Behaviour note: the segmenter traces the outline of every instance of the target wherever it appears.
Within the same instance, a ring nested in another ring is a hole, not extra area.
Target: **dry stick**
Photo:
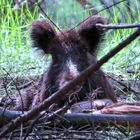
[[[117,5],[125,1],[128,1],[126,0],[121,0],[109,6],[102,9],[96,13],[94,14],[97,15],[101,12],[112,7]],[[70,29],[71,30],[75,29],[77,27],[84,22],[90,18],[90,16],[84,20],[81,22],[80,22]],[[93,10],[91,9],[93,8],[89,9],[89,10]]]
[[[64,122],[73,123],[82,124],[80,123],[87,124],[87,120],[90,123],[106,123],[106,120],[108,124],[109,123],[114,124],[114,122],[120,124],[128,123],[129,122],[135,124],[137,126],[139,126],[140,122],[140,116],[138,111],[136,112],[137,114],[102,114],[102,111],[101,112],[97,114],[98,110],[97,113],[95,110],[94,114],[88,113],[65,113],[69,107],[67,105],[63,107],[54,112],[48,116],[45,117],[40,119],[41,116],[44,115],[45,112],[43,110],[34,120],[28,121],[30,122],[26,125],[30,125],[28,130],[27,130],[28,135],[29,134],[28,132],[31,132],[32,129],[35,124],[40,122],[45,122],[54,121],[56,117]],[[5,114],[14,114],[12,115],[14,119],[22,115],[22,113],[18,113],[18,110],[17,112],[13,111],[5,110],[4,114],[5,116],[3,117],[7,117],[8,120],[4,120],[7,122],[7,121],[11,121],[12,118],[8,118]],[[3,124],[5,122],[0,122],[0,124]],[[135,108],[139,108],[138,106]],[[46,115],[48,115],[47,113]],[[103,112],[104,113],[104,110]],[[39,119],[39,122],[38,121]]]
[[[37,117],[35,120],[33,120],[32,124],[31,124],[26,133],[23,139],[23,140],[27,140],[26,139],[29,135],[29,133],[31,133],[33,128],[40,118],[44,116],[45,114],[45,112],[43,113],[38,116]]]
[[[121,86],[125,87],[127,89],[130,91],[133,92],[137,98],[138,99],[140,100],[140,97],[138,95],[140,95],[140,93],[138,91],[136,91],[132,88],[127,86],[125,83],[121,82],[120,81],[112,77],[112,76],[110,76],[109,74],[106,74],[108,77],[120,84]],[[137,95],[137,94],[139,94]]]
[[[107,10],[108,14],[109,13],[111,17],[114,17],[113,10],[112,8],[108,8],[107,7],[109,7],[109,6],[111,2],[107,0],[100,0],[100,2],[104,7],[105,8],[107,8]]]
[[[140,70],[127,70],[127,73],[137,74],[140,73]]]
[[[117,122],[112,122],[111,124],[115,126],[120,132],[126,136],[128,136],[128,134],[126,132],[125,128],[124,128],[116,123]],[[128,123],[127,120],[126,122]]]
[[[94,15],[98,12],[95,6],[96,5],[94,5],[88,1],[86,0],[76,0],[84,9],[88,10],[93,14],[91,15]],[[89,9],[90,9],[91,10],[89,10]]]
[[[7,125],[3,127],[3,131],[1,132],[0,133],[0,137],[2,137],[11,132],[21,125],[27,122],[32,118],[36,117],[42,111],[46,109],[53,103],[57,103],[59,100],[57,99],[62,99],[64,95],[68,94],[70,90],[71,90],[80,83],[87,78],[95,71],[97,70],[105,63],[111,58],[124,48],[131,42],[137,38],[140,34],[140,28],[138,28],[138,29],[123,41],[120,44],[107,54],[98,61],[97,62],[97,63],[90,66],[85,70],[76,78],[70,82],[65,86],[61,89],[53,94],[51,96],[44,100],[44,102],[37,106],[33,109],[29,111],[28,112],[28,113],[17,118],[12,121]]]
[[[129,137],[125,139],[122,140],[139,140],[140,138],[140,133],[137,133],[139,134],[135,134],[134,136]]]
[[[139,126],[140,120],[140,115],[138,114],[120,114],[122,115],[118,114],[99,114],[83,113],[65,113],[64,118],[71,122],[73,125],[73,123],[82,124],[87,124],[87,122],[92,123],[100,123],[107,124],[105,123],[115,122],[121,124],[127,123],[126,124],[129,122],[130,123],[134,123],[135,125],[135,122],[137,126]]]
[[[17,85],[14,79],[12,79],[12,81],[15,87],[18,92],[19,96],[21,100],[21,105],[23,109],[23,102],[20,90]],[[7,75],[11,77],[10,73],[4,68],[2,68],[7,74]],[[24,111],[21,112],[24,114]]]
[[[140,27],[140,24],[131,24],[117,25],[110,24],[104,25],[106,24],[96,24],[96,27],[110,29],[122,29],[135,28]]]
[[[69,107],[67,106],[69,105],[65,105],[65,106],[59,109],[51,114],[47,117],[46,116],[47,120],[48,121],[52,121],[50,120],[54,119],[54,117],[58,117],[58,115],[61,115],[65,113]],[[26,133],[24,138],[23,139],[23,140],[27,140],[26,139],[29,135],[29,133],[31,133],[33,128],[40,118],[44,115],[45,115],[46,112],[43,112],[41,115],[37,116],[38,117],[34,120],[33,121],[33,122]],[[63,119],[64,119],[64,118],[63,117]]]
[[[37,3],[38,6],[40,10],[44,15],[44,16],[48,17],[47,18],[58,30],[59,31],[61,32],[61,30],[55,23],[48,15],[43,9],[40,4],[41,3]]]

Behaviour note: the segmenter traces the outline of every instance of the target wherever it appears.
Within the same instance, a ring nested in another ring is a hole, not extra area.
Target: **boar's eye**
[[[80,53],[84,53],[88,52],[88,47],[83,43],[79,45],[78,49]]]
[[[65,52],[64,51],[61,47],[62,46],[57,45],[59,46],[53,46],[51,50],[50,48],[50,51],[52,58],[54,61],[59,63],[60,62],[64,61],[64,60],[66,56]]]

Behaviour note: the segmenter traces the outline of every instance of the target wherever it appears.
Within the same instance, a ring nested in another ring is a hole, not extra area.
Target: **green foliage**
[[[10,72],[13,75],[18,75],[41,74],[46,69],[48,65],[49,59],[44,56],[40,55],[34,53],[30,47],[31,43],[29,37],[29,26],[31,22],[35,19],[42,18],[46,18],[39,9],[38,4],[35,5],[34,12],[30,10],[27,4],[19,9],[21,10],[15,10],[11,0],[0,0],[0,32],[1,30],[0,37],[0,75],[6,74],[4,73],[3,68]],[[81,21],[91,14],[90,13],[89,10],[84,9],[74,0],[68,0],[70,1],[62,0],[58,1],[54,4],[51,0],[46,3],[45,7],[46,11],[45,9],[46,14],[61,28],[65,28],[69,27],[70,28],[75,26]],[[126,48],[109,61],[108,63],[103,66],[103,68],[116,74],[122,74],[126,76],[126,67],[131,63],[137,63],[139,60],[140,50],[140,46],[138,38]],[[113,7],[113,17],[110,17],[106,9],[99,14],[104,16],[109,17],[109,23],[119,24],[121,18],[121,22],[126,23],[140,22],[140,13],[138,5],[138,0],[135,0],[132,5],[135,7],[130,7],[131,11],[135,18],[133,20],[130,14],[127,10],[126,4],[125,2]],[[99,55],[99,58],[106,54],[111,49],[128,36],[135,30],[133,29],[126,29],[122,30],[112,30],[108,31],[106,37],[106,41],[102,43],[102,48]],[[90,1],[96,5],[96,10],[100,10],[104,7],[98,1],[96,2],[92,0]],[[138,68],[137,64],[134,68]]]
[[[31,69],[35,67],[41,67],[41,65],[45,63],[44,62],[41,57],[41,60],[42,62],[39,61],[33,57],[32,51],[30,47],[29,47],[31,43],[30,44],[29,35],[29,31],[28,29],[31,21],[35,19],[35,12],[37,12],[37,9],[32,15],[30,11],[27,6],[26,8],[26,12],[23,6],[20,10],[21,11],[15,10],[13,10],[12,4],[5,1],[0,1],[0,5],[1,9],[0,13],[2,18],[1,17],[0,31],[1,29],[0,40],[0,65],[1,69],[4,68],[11,73],[16,74],[21,74],[26,73],[26,75],[30,68]],[[37,73],[41,71],[40,70],[39,68]],[[3,71],[1,71],[0,74],[3,74]]]

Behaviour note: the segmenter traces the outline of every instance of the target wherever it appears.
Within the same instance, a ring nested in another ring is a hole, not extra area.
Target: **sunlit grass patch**
[[[0,3],[0,8],[1,6],[0,13],[1,16],[0,21],[0,28],[1,32],[0,37],[0,67],[7,69],[12,74],[18,75],[21,74],[35,74],[40,75],[48,67],[49,59],[42,55],[38,55],[38,53],[32,50],[30,46],[31,46],[31,42],[29,38],[29,30],[30,24],[34,19],[43,18],[47,18],[39,9],[38,5],[36,4],[33,12],[30,11],[29,7],[23,7],[19,10],[14,10],[13,12],[13,7],[11,3],[7,1],[1,0]],[[50,1],[46,4],[47,10],[43,11],[51,18],[60,29],[65,28],[69,28],[74,27],[81,21],[90,15],[89,10],[84,9],[74,0],[68,1],[63,0],[53,3]],[[139,39],[133,41],[129,46],[119,53],[108,62],[103,67],[106,71],[110,71],[116,74],[123,74],[127,76],[126,71],[127,65],[131,63],[137,63],[139,60],[140,49],[139,40]],[[102,44],[98,58],[100,58],[103,56],[128,36],[135,30],[133,29],[125,29],[123,30],[111,30],[107,31],[105,40]],[[125,23],[127,18],[127,23],[133,23],[134,19],[133,21],[127,9],[125,2],[111,8],[114,16],[110,18],[107,9],[98,14],[105,16],[109,19],[110,23],[118,24],[120,23],[119,19],[122,19],[122,22]],[[132,13],[135,17],[135,22],[140,22],[139,16],[140,12],[139,13],[138,2],[137,0],[134,2],[135,10],[131,6]],[[97,10],[101,10],[103,7],[98,1],[96,5]],[[3,74],[3,71],[1,69],[0,74]],[[118,7],[120,8],[118,11]],[[93,2],[95,1],[90,1]]]

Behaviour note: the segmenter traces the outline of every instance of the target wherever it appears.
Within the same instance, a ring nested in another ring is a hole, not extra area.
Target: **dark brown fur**
[[[82,71],[92,64],[96,64],[96,56],[100,41],[103,39],[104,33],[103,29],[96,28],[95,24],[99,23],[104,24],[106,20],[100,16],[92,16],[83,22],[78,29],[74,30],[64,30],[57,32],[54,27],[49,21],[43,20],[38,20],[33,22],[31,26],[31,33],[32,47],[40,49],[46,54],[51,54],[52,58],[50,65],[48,69],[44,74],[40,83],[40,86],[37,93],[33,98],[33,102],[29,105],[23,105],[26,107],[33,107],[47,98],[55,92],[67,84],[71,80],[72,80]],[[79,100],[82,100],[92,92],[98,88],[101,88],[102,92],[100,95],[98,92],[96,98],[109,98],[115,102],[116,100],[112,87],[109,83],[101,69],[93,73],[85,82],[81,84],[80,89],[78,93],[79,97]],[[68,99],[63,100],[63,102],[60,98],[60,104],[62,104]],[[70,63],[74,64],[70,68],[68,64],[72,64]],[[26,104],[25,98],[22,103]],[[20,105],[18,108],[20,109]]]

